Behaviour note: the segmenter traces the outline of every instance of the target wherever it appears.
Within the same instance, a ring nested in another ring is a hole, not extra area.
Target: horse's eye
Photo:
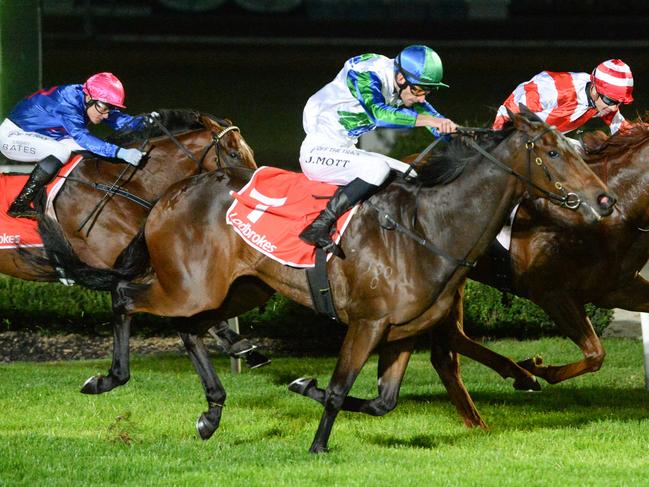
[[[241,157],[240,153],[237,151],[231,151],[230,150],[229,155],[231,158],[240,159]]]
[[[559,153],[557,152],[558,151],[552,150],[548,152],[548,154],[551,158],[555,158],[559,156]]]

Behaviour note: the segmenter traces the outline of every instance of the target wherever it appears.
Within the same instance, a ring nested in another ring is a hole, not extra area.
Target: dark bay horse
[[[238,166],[256,168],[253,151],[244,140],[238,128],[229,121],[190,110],[160,110],[160,124],[134,132],[118,134],[110,138],[115,144],[137,146],[148,151],[148,159],[136,168],[90,155],[77,165],[54,201],[53,208],[64,233],[83,260],[97,267],[111,267],[119,255],[138,232],[153,205],[168,187],[181,179],[220,167]],[[103,392],[127,381],[129,377],[128,360],[129,317],[123,317],[125,321],[115,328],[116,353],[108,376],[91,378],[84,386],[83,392]],[[26,280],[56,280],[56,277],[46,277],[38,267],[23,259],[18,249],[1,249],[0,254],[0,273]]]
[[[459,371],[458,353],[480,362],[495,370],[504,378],[514,378],[514,388],[524,390],[539,390],[535,375],[553,384],[585,373],[599,371],[605,356],[605,351],[584,309],[584,305],[589,302],[604,308],[619,308],[649,313],[649,283],[639,273],[649,257],[649,125],[638,124],[607,139],[603,133],[587,134],[587,162],[618,198],[615,212],[598,225],[590,226],[580,222],[578,214],[559,209],[545,201],[527,198],[522,201],[512,228],[511,259],[511,282],[507,285],[497,276],[502,273],[500,255],[485,255],[479,260],[476,268],[469,273],[470,278],[529,299],[543,308],[566,335],[578,345],[584,356],[582,360],[563,365],[545,365],[540,357],[515,362],[490,350],[466,336],[463,330],[462,285],[457,292],[457,298],[448,316],[433,328],[431,335],[431,362],[442,379],[451,400],[467,425],[481,424],[482,420],[462,383]],[[384,393],[372,401],[357,400],[349,403],[354,410],[373,414],[396,406],[396,395]],[[303,379],[292,384],[293,391],[312,397],[322,395],[314,379]],[[400,373],[393,374],[390,388],[397,391],[414,344],[403,344],[400,359],[404,364]]]
[[[431,328],[449,313],[471,264],[480,256],[495,237],[508,213],[526,190],[559,203],[578,200],[581,204],[571,206],[593,222],[610,213],[614,199],[561,134],[523,108],[521,114],[512,114],[513,126],[507,130],[484,135],[474,154],[457,139],[450,147],[448,156],[418,169],[417,183],[394,180],[358,210],[341,242],[347,258],[330,260],[328,267],[337,313],[348,328],[329,387],[310,396],[324,404],[324,412],[310,451],[325,452],[334,421],[340,409],[359,410],[357,400],[346,397],[370,353],[379,347],[379,393],[392,394],[390,376],[399,375],[404,364],[401,351],[417,335]],[[313,305],[303,270],[285,267],[247,246],[225,222],[225,213],[231,202],[230,191],[240,189],[250,177],[249,171],[235,169],[208,173],[177,183],[159,200],[147,220],[142,237],[136,239],[119,258],[114,270],[88,269],[73,253],[53,223],[45,219],[41,228],[48,255],[82,284],[95,289],[114,289],[115,305],[125,314],[145,312],[166,316],[191,317],[209,313],[213,319],[226,319],[265,302],[273,289],[305,306]],[[226,394],[212,367],[199,337],[206,329],[198,327],[183,329],[181,335],[204,385],[209,410],[200,416],[196,426],[202,438],[209,438],[218,426]],[[378,224],[377,213],[385,212],[419,235],[419,240]],[[126,270],[143,265],[149,266],[149,272],[139,276]],[[431,244],[453,256],[431,253]]]

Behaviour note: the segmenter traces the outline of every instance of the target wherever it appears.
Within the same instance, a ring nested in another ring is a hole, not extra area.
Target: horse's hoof
[[[204,412],[197,420],[196,425],[196,429],[198,433],[202,440],[208,440],[215,432],[219,425],[219,421],[214,422],[207,417]]]
[[[534,376],[530,376],[532,377],[527,377],[521,380],[515,380],[513,385],[514,389],[524,391],[540,391],[541,387],[540,385]]]
[[[529,372],[534,373],[535,369],[543,365],[543,360],[541,356],[537,355],[536,356],[517,362],[517,366],[518,365]]]
[[[327,453],[329,452],[328,448],[324,445],[313,443],[315,444],[312,444],[309,450],[310,453],[319,454],[323,453]]]
[[[313,379],[304,378],[306,377],[302,377],[297,379],[290,383],[288,387],[289,391],[297,393],[301,395],[307,395],[307,391],[311,388],[317,386],[317,380],[312,378]]]
[[[86,394],[99,394],[104,391],[102,391],[99,384],[104,377],[100,375],[98,376],[93,376],[86,380],[81,389],[80,392]]]
[[[254,369],[262,367],[267,365],[271,363],[271,359],[256,351],[248,352],[244,357],[246,365],[249,369]]]

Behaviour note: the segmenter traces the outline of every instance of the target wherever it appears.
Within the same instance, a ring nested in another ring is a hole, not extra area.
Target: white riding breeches
[[[339,146],[315,136],[307,136],[303,142],[300,151],[300,165],[303,172],[308,179],[338,185],[345,185],[358,178],[377,186],[381,185],[387,178],[391,168],[404,173],[410,166],[404,162],[376,153],[365,151],[352,146]]]
[[[73,139],[69,138],[58,140],[33,132],[26,132],[16,125],[9,119],[5,119],[0,126],[0,152],[9,159],[20,162],[36,162],[44,159],[49,156],[54,156],[63,164],[67,162],[70,157],[72,151],[84,149],[76,143]]]

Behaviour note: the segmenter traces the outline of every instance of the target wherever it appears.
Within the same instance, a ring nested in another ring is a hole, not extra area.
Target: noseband
[[[560,181],[554,181],[554,187],[562,193],[558,194],[541,187],[533,181],[530,176],[526,176],[515,171],[508,166],[497,159],[485,150],[470,137],[468,140],[470,146],[491,162],[523,182],[527,185],[533,187],[547,198],[557,204],[572,210],[576,210],[580,206],[582,201],[578,194],[566,191]],[[536,143],[540,138],[548,132],[554,129],[550,127],[534,138],[528,140],[524,145],[527,150],[528,164],[528,175],[531,174],[532,153],[535,153],[534,163],[542,169],[547,177],[548,181],[553,182],[552,175],[542,159],[535,151]],[[460,128],[456,131],[460,134],[468,135],[475,133],[476,129]]]

